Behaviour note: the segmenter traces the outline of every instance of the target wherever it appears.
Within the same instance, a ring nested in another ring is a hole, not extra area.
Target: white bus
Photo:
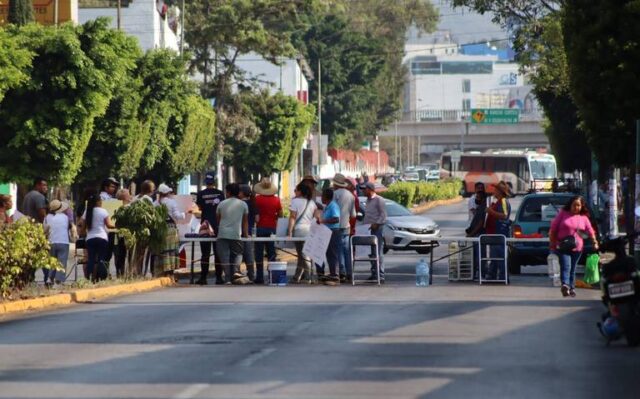
[[[557,176],[556,161],[554,155],[530,151],[504,150],[503,151],[473,152],[467,152],[460,154],[460,163],[451,163],[451,153],[442,153],[440,174],[442,178],[455,177],[463,180],[463,190],[465,195],[469,195],[474,192],[474,185],[478,182],[484,183],[488,192],[492,193],[492,185],[502,180],[508,184],[514,194],[523,194],[533,190],[550,190],[553,181]]]

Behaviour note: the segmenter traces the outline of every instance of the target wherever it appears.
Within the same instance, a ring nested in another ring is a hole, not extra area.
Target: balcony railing
[[[432,122],[436,123],[445,122],[464,122],[470,120],[471,110],[460,110],[450,109],[446,110],[438,109],[424,109],[404,113],[401,121],[406,122]],[[520,121],[538,121],[543,119],[543,114],[538,110],[532,110],[520,111]]]

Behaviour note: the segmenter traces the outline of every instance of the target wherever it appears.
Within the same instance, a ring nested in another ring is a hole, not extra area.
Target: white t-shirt
[[[160,202],[160,204],[165,205],[167,208],[169,215],[175,223],[184,220],[186,217],[185,213],[180,211],[176,200],[172,198],[164,197]]]
[[[477,207],[475,200],[476,197],[474,193],[468,200],[468,221],[469,223],[473,220],[475,210]]]
[[[93,209],[91,229],[88,230],[86,239],[88,240],[94,238],[101,238],[108,241],[108,233],[107,228],[104,221],[109,215],[107,211],[103,208],[97,207]],[[86,210],[83,216],[86,224]]]
[[[289,208],[291,212],[296,212],[296,220],[300,219],[296,226],[295,224],[294,230],[299,230],[310,229],[311,224],[314,219],[314,214],[317,209],[316,202],[312,200],[308,201],[306,198],[297,197],[292,200]],[[307,207],[307,202],[309,203]]]
[[[69,244],[69,219],[66,214],[62,213],[55,214],[47,214],[43,225],[48,226],[49,230],[49,242],[53,244]]]

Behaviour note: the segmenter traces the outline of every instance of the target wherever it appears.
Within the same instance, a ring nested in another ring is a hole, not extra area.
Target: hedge
[[[435,182],[397,182],[390,185],[387,191],[380,194],[384,197],[397,202],[407,207],[424,202],[451,199],[458,196],[461,186],[461,181],[457,179],[448,179]]]

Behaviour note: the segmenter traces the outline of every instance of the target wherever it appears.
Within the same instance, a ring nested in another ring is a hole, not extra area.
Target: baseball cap
[[[205,175],[205,184],[213,184],[215,181],[215,173],[213,172],[207,172]]]
[[[375,191],[375,187],[374,183],[370,182],[366,182],[364,186],[366,189],[370,189]]]
[[[162,193],[163,194],[167,194],[172,192],[173,191],[170,187],[163,183],[158,187],[158,192]]]

